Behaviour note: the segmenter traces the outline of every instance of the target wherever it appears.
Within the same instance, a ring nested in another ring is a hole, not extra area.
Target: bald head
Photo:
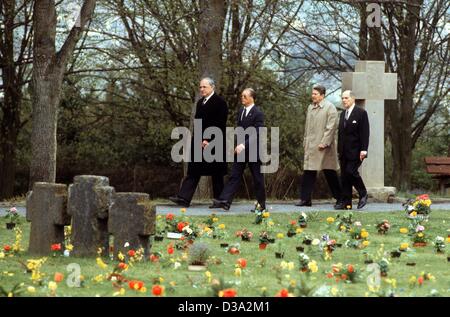
[[[353,104],[354,106],[355,101],[355,97],[354,93],[350,90],[347,90],[342,93],[342,102],[345,109],[349,109]]]

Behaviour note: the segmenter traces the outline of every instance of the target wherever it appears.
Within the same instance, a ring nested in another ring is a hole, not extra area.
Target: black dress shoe
[[[301,201],[294,205],[297,206],[305,206],[310,207],[312,206],[312,202],[310,201],[299,200]]]
[[[178,196],[170,196],[169,199],[170,200],[176,204],[183,207],[189,207],[190,203],[188,202],[184,199]]]
[[[346,209],[344,204],[342,203],[338,203],[334,205],[334,209],[337,210],[344,210]]]
[[[360,209],[364,207],[367,203],[368,198],[368,194],[367,194],[363,196],[362,196],[359,200],[357,208]]]
[[[229,202],[225,200],[221,200],[213,199],[213,204],[217,206],[219,208],[221,208],[225,210],[226,211],[228,211],[230,208],[230,204]]]
[[[222,207],[218,204],[215,203],[217,202],[213,202],[213,204],[208,207],[211,209],[220,208]]]

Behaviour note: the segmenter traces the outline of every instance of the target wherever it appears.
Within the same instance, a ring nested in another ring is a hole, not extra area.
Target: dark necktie
[[[346,127],[349,116],[349,112],[347,109],[345,113],[344,128]]]

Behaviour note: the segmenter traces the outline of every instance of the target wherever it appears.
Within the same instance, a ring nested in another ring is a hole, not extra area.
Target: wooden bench
[[[444,197],[446,187],[450,187],[450,184],[446,184],[450,179],[450,157],[425,157],[424,160],[425,160],[427,173],[434,174],[433,178],[439,179],[439,185],[441,193]]]

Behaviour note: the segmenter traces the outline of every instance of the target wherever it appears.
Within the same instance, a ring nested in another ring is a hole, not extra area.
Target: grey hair
[[[245,88],[244,91],[248,91],[250,95],[253,99],[256,99],[256,93],[254,89],[252,88]]]
[[[210,77],[203,77],[200,81],[206,80],[210,86],[215,87],[215,81]]]
[[[352,99],[356,99],[356,96],[353,91],[349,90],[347,90],[342,93],[343,94],[347,92],[350,96]]]

